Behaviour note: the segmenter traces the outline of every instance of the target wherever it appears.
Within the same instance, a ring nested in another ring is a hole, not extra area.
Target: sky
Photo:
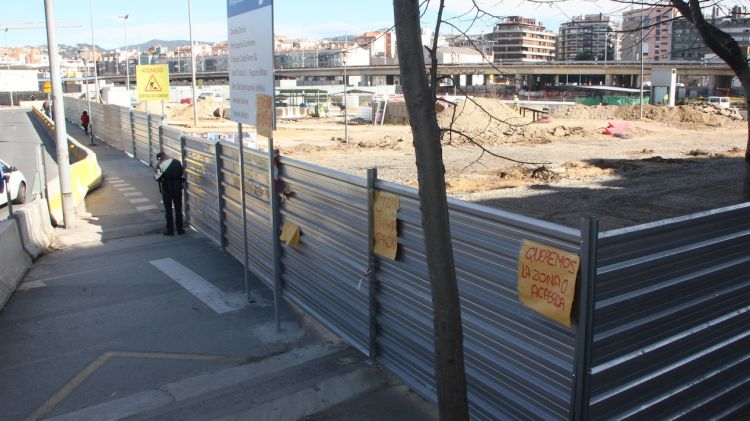
[[[125,25],[127,25],[127,42],[131,45],[155,39],[189,39],[188,20],[188,0],[54,0],[55,16],[58,23],[70,24],[77,27],[59,28],[57,32],[58,43],[71,45],[91,42],[90,7],[93,12],[94,40],[105,49],[125,46]],[[393,0],[325,0],[321,1],[301,0],[274,0],[274,31],[276,35],[284,35],[295,38],[320,38],[339,35],[360,33],[393,26]],[[570,0],[563,2],[543,3],[525,0],[478,0],[498,16],[518,15],[538,19],[550,30],[557,32],[560,24],[582,14],[607,13],[615,16],[621,13],[623,6],[612,1],[598,0]],[[18,0],[0,0],[0,46],[46,45],[44,0],[26,0],[21,7]],[[226,40],[226,0],[192,0],[193,39],[197,41],[216,42]],[[446,0],[447,17],[455,17],[468,11],[471,3],[467,0]],[[473,27],[471,33],[489,32],[496,19],[487,19]],[[423,26],[434,26],[434,14],[431,8],[422,21]],[[37,29],[11,29],[21,23],[34,23],[42,25]],[[125,23],[117,18],[127,14],[130,19]],[[443,33],[450,34],[451,30],[444,26]],[[468,24],[464,22],[456,21],[463,28]],[[725,0],[728,4],[736,0]]]

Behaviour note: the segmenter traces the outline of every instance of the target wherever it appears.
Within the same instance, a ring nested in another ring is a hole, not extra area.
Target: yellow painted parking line
[[[28,421],[35,421],[41,418],[66,398],[79,386],[97,370],[112,358],[134,358],[157,359],[185,361],[215,361],[241,363],[247,360],[244,358],[215,355],[168,353],[142,352],[108,351],[100,356],[86,367],[54,394],[48,400],[26,419]]]

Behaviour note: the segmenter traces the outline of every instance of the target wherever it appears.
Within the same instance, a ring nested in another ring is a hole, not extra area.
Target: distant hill
[[[144,50],[154,46],[160,45],[172,50],[179,46],[187,45],[191,44],[189,40],[167,40],[154,39],[138,44],[128,45],[128,48],[132,49],[136,49],[140,46],[141,50]],[[195,40],[193,41],[199,44],[213,44],[203,41]],[[118,47],[123,49],[124,47]]]

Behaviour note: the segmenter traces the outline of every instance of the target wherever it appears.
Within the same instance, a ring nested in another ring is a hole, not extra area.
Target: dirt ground
[[[495,100],[478,99],[447,107],[439,115],[440,126],[471,136],[471,141],[456,134],[444,140],[443,152],[449,196],[573,227],[579,227],[584,216],[599,217],[601,229],[619,228],[743,202],[743,182],[746,170],[743,158],[748,127],[741,115],[705,105],[680,106],[671,109],[663,106],[644,106],[644,119],[639,119],[639,107],[596,106],[592,107],[578,106],[555,110],[547,121],[532,122],[530,114],[523,118],[513,109]],[[348,125],[349,143],[344,142],[344,125],[340,119],[306,119],[278,122],[274,140],[285,156],[365,177],[367,167],[377,167],[379,178],[417,188],[417,171],[410,127],[398,125]],[[604,133],[610,123],[622,134],[615,136]]]

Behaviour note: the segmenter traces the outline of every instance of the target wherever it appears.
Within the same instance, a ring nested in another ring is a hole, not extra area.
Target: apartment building
[[[556,35],[545,28],[541,23],[537,23],[536,19],[517,16],[510,16],[496,24],[493,31],[490,35],[493,45],[494,62],[545,61],[552,61],[555,56]]]
[[[556,47],[556,59],[562,61],[585,60],[618,61],[620,57],[619,51],[620,43],[620,25],[609,16],[601,13],[575,17],[569,22],[563,23],[560,27]]]
[[[714,54],[705,44],[692,23],[681,17],[672,22],[672,41],[671,56],[673,60],[680,60],[695,61],[703,59],[708,55]],[[730,16],[720,17],[712,15],[709,21],[720,29],[733,37],[741,47],[747,48],[750,44],[750,18],[748,15],[747,8],[737,6],[732,9]]]
[[[671,23],[676,14],[675,9],[667,6],[658,6],[623,12],[623,22],[622,26],[623,34],[621,51],[622,61],[636,61],[641,59],[641,50],[645,61],[671,61],[672,39]]]
[[[371,59],[373,62],[377,61],[377,64],[391,64],[396,56],[396,39],[395,32],[391,31],[372,31],[360,35],[354,38],[354,42],[362,48],[369,50]]]

